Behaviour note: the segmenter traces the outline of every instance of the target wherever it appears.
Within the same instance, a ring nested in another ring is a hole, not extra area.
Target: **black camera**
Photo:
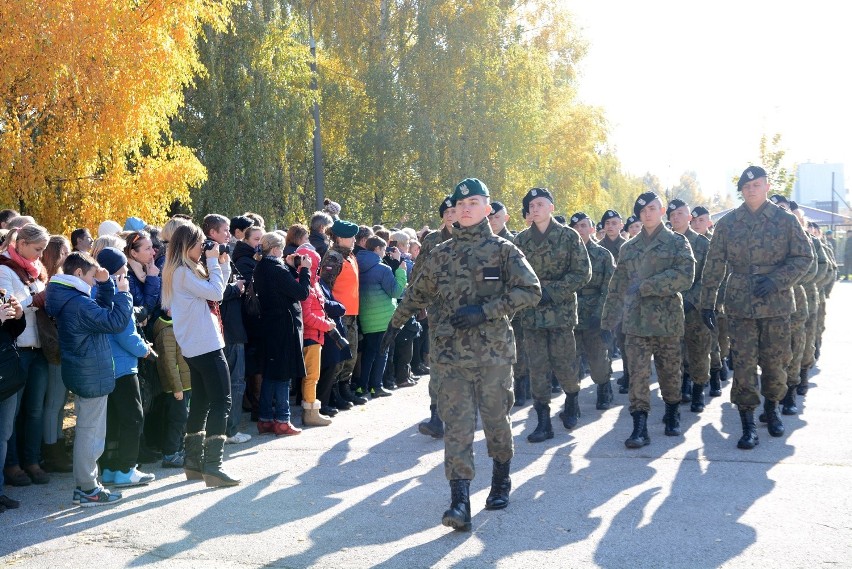
[[[208,251],[214,249],[218,244],[218,251],[220,255],[227,253],[228,249],[227,245],[223,244],[219,244],[215,241],[209,239],[204,241],[203,246],[203,251]]]
[[[295,268],[299,268],[301,264],[302,260],[302,256],[298,255],[297,255],[293,257],[293,264]]]
[[[327,332],[328,337],[333,341],[338,349],[343,350],[349,348],[350,344],[347,339],[342,336],[336,328],[334,328]]]

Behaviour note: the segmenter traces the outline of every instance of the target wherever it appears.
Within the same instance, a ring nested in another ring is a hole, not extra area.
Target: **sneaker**
[[[228,437],[225,439],[226,444],[242,444],[247,442],[252,439],[251,435],[239,432],[237,432],[234,436]]]
[[[182,453],[178,452],[170,455],[164,455],[161,465],[164,468],[183,468],[184,464],[184,457]]]
[[[370,390],[371,397],[375,399],[375,398],[391,396],[392,394],[390,391],[386,390],[382,387],[372,388]]]
[[[156,477],[152,474],[140,472],[135,466],[127,471],[115,471],[115,481],[114,483],[116,487],[129,487],[146,485],[154,481]]]
[[[101,474],[101,483],[105,485],[110,483],[110,485],[115,484],[116,472],[109,469],[104,468]]]
[[[72,502],[81,507],[91,507],[107,505],[111,505],[122,499],[122,495],[117,492],[111,492],[99,485],[90,491],[86,492],[79,488],[75,488]]]

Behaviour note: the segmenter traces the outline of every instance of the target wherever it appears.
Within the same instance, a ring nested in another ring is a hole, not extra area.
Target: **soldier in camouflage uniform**
[[[442,224],[439,230],[430,233],[423,238],[420,254],[412,269],[410,281],[413,281],[422,269],[431,252],[437,245],[450,239],[452,235],[452,228],[456,218],[452,195],[447,195],[439,207],[439,214],[442,219]],[[430,419],[418,425],[419,432],[434,438],[442,438],[444,434],[444,426],[438,413],[437,400],[438,387],[440,383],[440,372],[430,365],[430,369],[428,389],[430,397]],[[435,341],[434,329],[429,321],[428,326],[428,335],[430,347],[430,354]],[[426,314],[431,311],[427,307]]]
[[[527,309],[520,315],[529,359],[532,392],[537,418],[537,427],[528,437],[528,442],[540,442],[554,437],[550,415],[551,382],[550,371],[554,373],[566,395],[562,418],[565,428],[570,429],[576,426],[579,415],[578,395],[579,389],[575,339],[573,329],[577,322],[576,292],[588,283],[591,277],[591,271],[588,253],[576,231],[558,223],[551,217],[554,207],[552,194],[546,189],[533,187],[524,197],[523,202],[534,223],[516,236],[515,244],[524,254],[537,274],[542,286],[542,298],[538,306]]]
[[[796,309],[791,315],[790,322],[791,348],[791,359],[785,370],[787,377],[787,392],[781,403],[782,415],[793,415],[798,413],[795,398],[806,341],[806,323],[808,319],[810,308],[808,304],[806,289],[817,278],[818,266],[816,252],[811,243],[811,250],[813,257],[808,271],[793,287],[794,298]],[[795,215],[800,224],[804,228],[805,221],[801,210],[796,206],[795,202],[790,202],[783,195],[774,195],[769,199],[773,203]]]
[[[701,298],[702,317],[709,328],[715,329],[715,309],[717,292],[727,263],[730,271],[725,300],[725,308],[729,321],[734,370],[734,381],[731,392],[731,400],[739,409],[743,433],[737,444],[738,448],[751,449],[759,443],[752,412],[760,403],[761,391],[765,398],[764,413],[771,436],[783,436],[784,428],[776,411],[777,404],[786,394],[786,367],[791,357],[790,316],[795,310],[792,286],[808,272],[812,256],[808,239],[795,217],[775,206],[767,198],[769,187],[764,169],[751,165],[742,174],[737,185],[745,202],[717,222],[705,265]],[[758,364],[762,372],[759,385],[757,374]]]
[[[690,374],[684,374],[682,389],[682,402],[684,392],[688,387],[691,392],[688,399],[691,404],[691,411],[696,413],[704,410],[704,390],[710,378],[710,355],[714,334],[706,328],[696,307],[699,301],[704,263],[710,242],[708,238],[697,233],[690,227],[691,214],[688,205],[683,200],[675,199],[667,205],[667,215],[673,230],[687,238],[696,261],[695,274],[692,286],[682,294],[685,319],[684,340],[684,358]]]
[[[515,401],[514,406],[519,407],[525,405],[529,398],[530,390],[530,382],[528,360],[522,326],[520,324],[520,316],[516,315],[511,322],[515,333],[516,351],[516,362],[513,367]],[[507,227],[507,223],[510,217],[504,204],[494,200],[491,204],[492,212],[487,216],[493,232],[497,235],[514,243],[516,232],[510,231]],[[527,215],[522,212],[523,217]]]
[[[828,274],[820,289],[820,307],[818,316],[817,337],[815,344],[815,360],[819,360],[822,341],[822,337],[825,330],[825,323],[827,303],[834,285],[838,278],[839,266],[837,262],[833,246],[827,241],[818,224],[814,223],[812,228],[816,236],[821,240],[824,249],[828,258],[830,269]]]
[[[633,431],[624,444],[629,448],[639,448],[650,443],[647,428],[647,418],[650,407],[650,380],[652,355],[657,372],[660,389],[665,405],[665,435],[670,436],[680,435],[679,414],[682,354],[682,342],[684,331],[683,302],[680,293],[689,289],[694,282],[695,262],[690,245],[685,237],[666,228],[662,222],[665,211],[659,196],[652,191],[639,195],[634,205],[634,214],[643,224],[642,232],[622,247],[614,276],[611,281],[602,317],[602,327],[613,330],[620,320],[625,336],[626,357],[631,370],[630,387],[630,412],[633,418]]]
[[[623,230],[628,233],[628,239],[632,238],[639,234],[641,230],[641,221],[632,215],[627,218],[624,225]]]
[[[508,503],[511,482],[509,472],[513,449],[511,426],[509,414],[513,403],[512,368],[515,358],[515,341],[510,319],[514,313],[537,304],[542,295],[539,281],[522,253],[510,242],[494,235],[486,217],[490,209],[487,187],[477,179],[467,179],[458,184],[453,195],[458,220],[452,238],[434,249],[410,284],[394,313],[384,340],[388,343],[413,313],[428,306],[435,339],[432,349],[432,369],[439,371],[438,401],[439,413],[445,424],[445,472],[451,487],[451,506],[444,514],[442,523],[457,530],[471,531],[469,484],[475,473],[473,448],[477,410],[481,417],[489,454],[493,460],[492,487],[486,502],[486,509],[503,509]]]
[[[622,229],[629,229],[631,218],[637,223],[636,227],[641,230],[641,225],[637,217],[631,216],[626,224],[622,226],[620,214],[616,210],[610,209],[605,211],[598,225],[605,233],[598,243],[610,252],[617,265],[621,248],[626,241],[621,235]],[[617,347],[622,356],[623,374],[617,381],[620,393],[624,394],[628,393],[629,379],[629,368],[625,354],[625,333],[619,328],[614,331],[612,347]]]
[[[585,353],[589,365],[591,378],[597,387],[597,395],[596,408],[600,410],[609,409],[613,398],[610,376],[611,371],[608,347],[611,336],[608,330],[601,331],[601,313],[607,297],[609,283],[614,272],[615,264],[610,252],[590,239],[594,231],[592,220],[583,212],[577,212],[571,216],[569,226],[577,231],[585,245],[589,256],[592,273],[591,280],[577,292],[578,312],[578,322],[575,328],[575,335],[578,347]]]
[[[818,266],[817,274],[812,281],[804,285],[809,309],[808,318],[805,324],[805,345],[799,372],[799,381],[797,382],[800,387],[801,395],[805,395],[807,391],[808,381],[810,370],[816,363],[815,354],[815,349],[818,326],[818,320],[820,305],[820,288],[830,274],[830,266],[824,247],[819,239],[814,237],[811,233],[807,233],[815,254]]]

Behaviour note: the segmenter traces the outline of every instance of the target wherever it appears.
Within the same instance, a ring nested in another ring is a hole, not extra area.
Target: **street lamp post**
[[[313,0],[309,6],[308,20],[309,24],[309,42],[311,58],[310,63],[310,68],[312,73],[311,84],[311,88],[314,93],[314,97],[312,113],[314,122],[313,139],[313,154],[316,206],[317,210],[321,210],[324,205],[324,178],[322,154],[318,84],[318,80],[316,50],[316,44],[313,33],[312,20],[312,11],[316,0]]]

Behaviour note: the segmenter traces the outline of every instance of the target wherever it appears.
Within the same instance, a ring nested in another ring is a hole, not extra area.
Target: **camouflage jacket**
[[[592,277],[588,253],[578,233],[574,229],[561,225],[552,219],[544,233],[540,232],[534,223],[515,237],[515,244],[524,254],[541,282],[542,288],[547,290],[553,302],[526,309],[521,315],[521,325],[525,328],[557,328],[572,327],[577,324],[577,312],[576,291],[586,285]]]
[[[441,362],[467,368],[515,363],[515,341],[510,319],[515,312],[538,304],[541,294],[539,281],[523,254],[511,243],[493,234],[486,219],[473,227],[453,229],[453,238],[440,244],[424,261],[421,271],[411,281],[393,315],[391,325],[399,328],[419,309],[430,307],[430,340],[434,340],[430,353]],[[450,323],[450,319],[458,309],[467,305],[481,305],[487,318],[481,326],[457,331]]]
[[[684,332],[684,316],[681,292],[688,290],[693,283],[695,274],[695,262],[690,245],[684,236],[673,232],[661,224],[650,236],[643,227],[641,232],[622,247],[614,275],[610,283],[607,300],[602,314],[602,328],[612,330],[621,321],[624,334],[646,337],[659,336],[682,336]]]
[[[452,232],[444,226],[440,231],[434,231],[426,235],[421,243],[421,250],[409,276],[409,281],[412,281],[416,276],[431,252],[438,245],[452,237]]]
[[[618,262],[621,248],[627,241],[623,237],[619,235],[617,239],[611,241],[608,236],[604,235],[604,236],[598,244],[609,251],[612,255],[616,263]]]
[[[577,292],[578,312],[578,323],[575,329],[582,330],[600,327],[601,315],[607,296],[609,284],[615,269],[615,263],[611,253],[606,249],[590,239],[585,245],[589,256],[592,273],[591,280]]]
[[[728,279],[725,300],[725,311],[731,317],[758,319],[792,314],[795,310],[793,293],[791,288],[808,270],[812,257],[811,248],[806,234],[794,216],[766,200],[756,212],[751,212],[744,203],[717,222],[705,264],[700,303],[701,308],[714,308],[724,268],[726,262],[731,273]],[[760,299],[753,292],[756,281],[764,276],[770,278],[777,287],[777,291]]]
[[[809,266],[808,272],[805,273],[793,287],[794,298],[796,309],[791,315],[791,321],[797,321],[799,322],[806,321],[809,315],[810,309],[807,295],[806,288],[811,286],[811,284],[816,277],[818,272],[818,264],[815,251],[811,242],[811,249],[814,256]]]
[[[812,235],[808,235],[812,247],[812,251],[818,267],[815,276],[804,284],[804,286],[809,306],[818,306],[819,302],[819,292],[828,275],[831,273],[828,259],[823,246],[820,240]]]
[[[514,242],[515,235],[504,225],[504,226],[501,230],[497,235],[511,242]]]
[[[343,265],[351,255],[354,261],[354,256],[351,248],[345,248],[335,244],[330,247],[326,252],[321,261],[320,277],[325,281],[329,289],[333,289],[337,278],[342,270]]]
[[[687,291],[683,292],[683,301],[691,303],[694,307],[698,308],[702,279],[702,274],[710,241],[707,237],[699,234],[689,227],[684,235],[687,239],[691,248],[696,262],[695,269],[695,275],[692,286]]]

